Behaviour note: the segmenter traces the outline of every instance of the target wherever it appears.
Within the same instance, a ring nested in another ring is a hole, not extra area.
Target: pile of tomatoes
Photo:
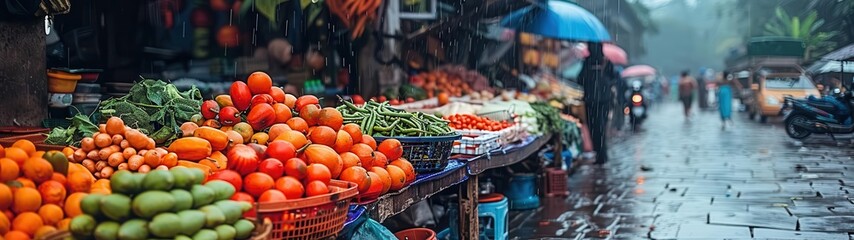
[[[514,122],[502,121],[495,121],[485,117],[481,117],[476,115],[470,114],[456,114],[447,116],[443,118],[449,121],[449,126],[454,129],[463,130],[474,130],[497,131],[507,128],[514,125]]]

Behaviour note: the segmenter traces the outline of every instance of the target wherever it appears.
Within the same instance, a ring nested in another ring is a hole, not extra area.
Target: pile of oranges
[[[71,163],[67,165],[67,175],[55,171],[53,165],[43,157],[59,157],[64,158],[74,152],[68,147],[63,152],[53,151],[46,152],[37,150],[34,144],[27,140],[20,140],[7,148],[0,147],[0,236],[6,239],[30,239],[39,238],[57,230],[64,230],[68,228],[71,218],[81,214],[80,202],[90,191],[103,192],[109,192],[109,182],[96,182],[95,178],[86,168],[79,164]]]

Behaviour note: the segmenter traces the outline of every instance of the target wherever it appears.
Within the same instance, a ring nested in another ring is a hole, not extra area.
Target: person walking
[[[698,108],[701,110],[706,110],[708,106],[708,93],[706,89],[706,83],[708,82],[706,76],[706,68],[701,68],[698,75],[695,79],[695,88],[697,89],[696,96],[697,96]]]
[[[584,91],[583,99],[585,104],[586,123],[590,132],[593,149],[596,154],[596,164],[603,164],[608,161],[607,139],[608,117],[613,101],[612,89],[615,79],[620,79],[615,71],[613,64],[605,60],[601,44],[590,44],[589,48],[590,56],[585,59],[582,69],[579,75],[579,82],[582,86]]]
[[[683,71],[679,80],[678,85],[678,90],[679,98],[683,105],[684,115],[687,121],[690,118],[691,108],[693,101],[693,97],[694,91],[697,87],[697,83],[695,79],[690,76],[688,71]]]
[[[734,76],[727,72],[723,72],[722,76],[718,82],[717,80],[718,92],[718,106],[722,123],[722,129],[725,129],[728,123],[732,125],[731,113],[732,111],[732,100],[734,85],[739,83],[737,81],[733,81]]]

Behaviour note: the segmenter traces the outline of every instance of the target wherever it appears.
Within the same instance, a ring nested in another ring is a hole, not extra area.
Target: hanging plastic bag
[[[356,231],[350,239],[358,239],[371,240],[375,239],[378,240],[397,239],[394,234],[382,225],[376,221],[372,219],[367,219]]]

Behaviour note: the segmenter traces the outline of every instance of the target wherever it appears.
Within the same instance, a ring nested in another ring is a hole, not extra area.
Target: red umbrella
[[[603,43],[603,53],[606,59],[615,64],[620,65],[628,65],[627,53],[622,49],[618,46],[610,43]],[[589,57],[589,52],[586,44],[580,44],[576,47],[578,47],[579,54],[583,57]]]
[[[625,78],[628,77],[649,76],[652,75],[656,75],[657,72],[656,69],[650,66],[646,65],[634,65],[636,66],[632,66],[625,69],[621,72],[621,76]]]

